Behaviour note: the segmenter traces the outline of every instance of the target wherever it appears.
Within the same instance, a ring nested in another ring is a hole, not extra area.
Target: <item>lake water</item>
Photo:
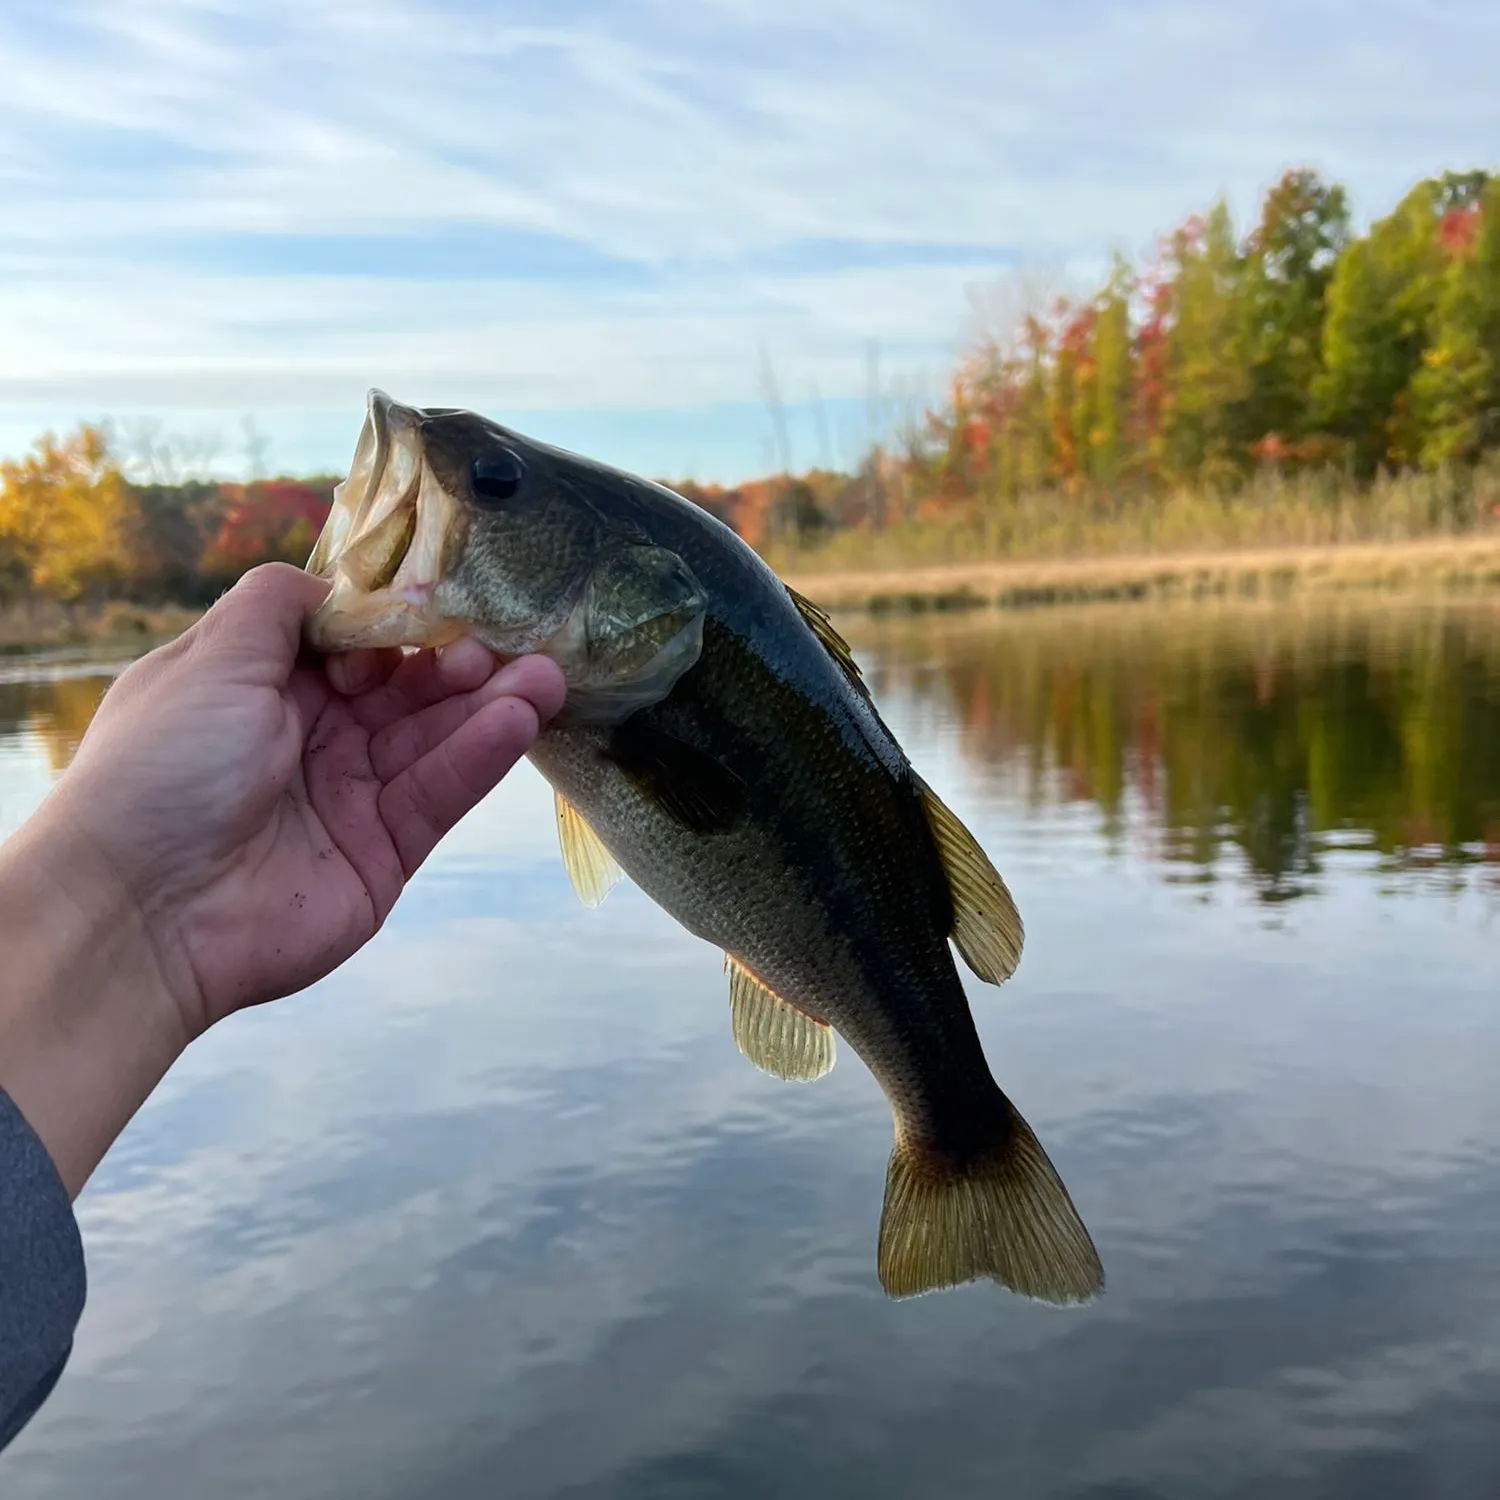
[[[1024,962],[1004,990],[969,985],[989,1058],[1061,1170],[1107,1264],[1108,1295],[1083,1310],[1031,1306],[987,1283],[898,1304],[880,1295],[873,1256],[891,1122],[883,1098],[846,1047],[832,1075],[809,1087],[776,1083],[742,1060],[731,1041],[721,960],[624,884],[594,913],[576,904],[556,854],[549,793],[525,765],[439,850],[372,948],[307,995],[236,1019],[198,1044],[129,1129],[79,1202],[92,1289],[70,1370],[48,1406],[0,1462],[5,1499],[436,1500],[542,1497],[1202,1497],[1482,1497],[1500,1491],[1500,612],[1494,604],[1303,609],[1108,609],[848,623],[883,710],[919,768],[974,829],[1012,885],[1029,929]],[[107,679],[98,664],[0,660],[0,833],[17,825],[70,754]]]

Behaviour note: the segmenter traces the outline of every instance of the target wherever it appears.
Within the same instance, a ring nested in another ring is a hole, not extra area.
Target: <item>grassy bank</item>
[[[116,600],[87,606],[42,599],[0,606],[0,650],[7,650],[80,644],[153,641],[173,637],[195,620],[202,611],[176,605],[140,606]]]
[[[1155,589],[1259,587],[1268,575],[1312,582],[1367,580],[1372,572],[1389,575],[1385,559],[1411,551],[1411,567],[1426,576],[1448,550],[1467,553],[1472,539],[1500,541],[1500,456],[1472,468],[1383,475],[1369,485],[1356,485],[1332,471],[1283,476],[1264,472],[1226,494],[1182,486],[1159,494],[1066,497],[1046,490],[1008,500],[976,497],[916,520],[903,520],[911,497],[889,495],[894,523],[876,531],[861,525],[827,532],[811,545],[766,547],[767,560],[785,577],[838,577],[840,591],[848,591],[853,576],[922,575],[917,594],[946,591],[955,568],[982,573],[981,591],[994,598],[1001,577],[1028,595],[1032,579],[1040,580],[1041,598],[1024,597],[1014,602],[1042,602],[1053,585],[1084,589],[1062,597],[1134,595]]]
[[[827,608],[881,612],[956,609],[984,606],[1016,608],[1099,601],[1272,598],[1293,594],[1331,591],[1455,593],[1500,590],[1500,532],[1471,537],[1262,548],[1025,561],[952,562],[905,568],[816,568],[794,558],[781,559],[779,570],[791,585]]]
[[[1012,609],[1101,602],[1277,599],[1335,592],[1449,595],[1500,592],[1500,530],[1477,535],[1345,544],[1239,548],[1082,557],[838,566],[826,554],[783,554],[769,559],[786,581],[827,608],[876,613],[949,611],[992,606]],[[87,607],[42,600],[0,607],[0,651],[66,645],[156,641],[177,635],[201,613],[185,606],[139,606],[117,601]]]

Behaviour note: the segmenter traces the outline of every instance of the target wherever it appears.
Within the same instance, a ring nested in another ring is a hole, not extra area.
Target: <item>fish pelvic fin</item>
[[[740,1051],[762,1071],[785,1081],[814,1081],[829,1072],[836,1061],[833,1027],[784,1001],[734,958],[726,954],[725,966],[728,973],[733,1037]]]
[[[954,912],[953,941],[970,969],[981,979],[994,984],[1003,983],[1018,966],[1024,942],[1024,926],[1010,891],[970,831],[921,779],[917,778],[923,807],[948,880]]]
[[[879,1236],[878,1271],[885,1293],[897,1300],[987,1277],[1024,1297],[1053,1304],[1087,1303],[1103,1290],[1104,1274],[1097,1252],[1065,1188],[1031,1129],[1006,1100],[1010,1123],[1002,1143],[962,1162],[898,1132],[889,1163]]]
[[[597,907],[623,875],[622,870],[592,828],[573,805],[554,790],[555,813],[563,862],[574,890],[583,905],[590,908]]]

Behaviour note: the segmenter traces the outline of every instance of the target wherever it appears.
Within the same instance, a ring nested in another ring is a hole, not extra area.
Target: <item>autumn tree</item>
[[[1483,449],[1500,441],[1500,180],[1490,180],[1478,197],[1447,209],[1437,228],[1438,248],[1446,260],[1422,364],[1412,378],[1413,412],[1422,437],[1419,459],[1428,468],[1476,459]]]
[[[1062,486],[1076,492],[1089,479],[1090,461],[1089,437],[1093,424],[1096,380],[1095,341],[1097,309],[1088,303],[1075,307],[1060,301],[1054,316],[1058,325],[1049,390],[1049,419],[1053,474]]]
[[[1323,324],[1328,285],[1349,238],[1349,216],[1344,189],[1325,184],[1316,173],[1304,169],[1288,171],[1266,195],[1258,223],[1248,238],[1243,268],[1244,333],[1249,385],[1244,415],[1244,435],[1253,442],[1271,433],[1293,441],[1305,438],[1316,426],[1311,394],[1321,368]]]
[[[1367,236],[1351,243],[1338,262],[1329,286],[1323,345],[1323,371],[1316,388],[1320,416],[1328,429],[1348,439],[1357,473],[1368,478],[1382,464],[1399,467],[1417,462],[1424,443],[1411,387],[1429,343],[1453,252],[1444,245],[1440,227],[1456,212],[1461,214],[1479,202],[1485,191],[1485,173],[1450,173],[1418,183],[1389,215],[1375,223]]]
[[[68,600],[102,590],[125,571],[129,491],[100,427],[85,425],[61,439],[46,434],[23,460],[0,464],[0,580],[9,578],[12,590],[50,594]]]
[[[1054,475],[1054,443],[1048,420],[1051,341],[1049,328],[1039,315],[1030,313],[1023,319],[1016,358],[1017,409],[1012,429],[1013,463],[1010,488],[1012,493],[1028,493],[1043,489]]]
[[[132,565],[131,592],[139,597],[205,602],[213,594],[212,584],[204,579],[204,554],[221,528],[231,497],[220,483],[207,480],[191,480],[176,484],[131,484],[129,493],[134,506],[130,521]]]
[[[1161,458],[1164,476],[1176,480],[1201,478],[1216,482],[1232,477],[1243,459],[1243,408],[1250,391],[1240,299],[1242,266],[1227,205],[1221,200],[1205,219],[1191,219],[1172,235],[1168,256],[1172,272],[1170,321],[1166,337],[1166,380],[1161,438]]]
[[[234,576],[259,563],[276,560],[304,564],[331,509],[333,484],[330,480],[316,485],[285,479],[224,487],[227,503],[217,531],[207,545],[200,568],[209,575]]]
[[[1107,490],[1120,481],[1126,469],[1131,433],[1131,411],[1136,381],[1133,356],[1130,310],[1136,281],[1123,256],[1115,255],[1109,280],[1098,300],[1094,327],[1092,409],[1088,431],[1089,473],[1098,486]]]

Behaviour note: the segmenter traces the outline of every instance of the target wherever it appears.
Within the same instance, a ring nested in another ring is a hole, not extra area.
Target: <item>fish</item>
[[[841,1041],[869,1068],[891,1108],[893,1131],[875,1252],[879,1283],[893,1300],[987,1279],[1021,1296],[1054,1305],[1088,1303],[1104,1290],[1103,1266],[1075,1205],[1037,1137],[990,1071],[954,954],[983,982],[1003,984],[1020,961],[1025,931],[1011,892],[978,842],[915,769],[883,720],[852,652],[827,613],[784,582],[729,526],[664,486],[524,436],[470,410],[405,406],[372,389],[352,463],[306,566],[331,588],[304,628],[307,646],[320,653],[371,647],[427,647],[472,634],[502,661],[537,652],[557,661],[568,685],[563,707],[534,742],[528,757],[552,788],[562,858],[579,899],[595,907],[625,875],[691,934],[724,952],[731,1037],[743,1055],[774,1078],[811,1083],[831,1070]]]

